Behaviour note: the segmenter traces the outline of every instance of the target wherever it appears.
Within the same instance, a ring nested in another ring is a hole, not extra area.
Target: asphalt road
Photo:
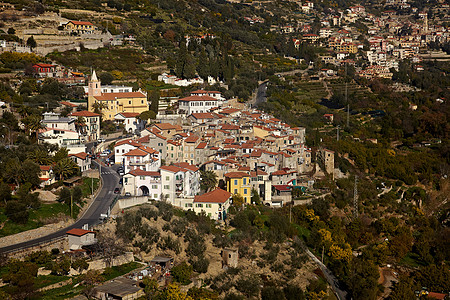
[[[8,252],[22,248],[26,248],[38,245],[64,236],[68,230],[75,228],[80,228],[85,224],[89,224],[90,227],[99,223],[100,221],[100,214],[103,214],[107,212],[108,208],[116,196],[114,193],[114,188],[119,186],[118,183],[120,178],[116,171],[109,167],[101,166],[101,174],[103,185],[101,190],[88,209],[80,219],[70,226],[45,236],[32,240],[0,248],[0,253]],[[95,163],[98,168],[98,162]]]
[[[268,83],[267,81],[258,86],[257,90],[256,99],[254,104],[256,107],[260,104],[266,101],[267,100],[266,93]]]

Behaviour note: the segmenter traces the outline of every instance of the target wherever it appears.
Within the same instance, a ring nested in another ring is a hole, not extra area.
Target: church
[[[140,91],[134,92],[118,92],[106,93],[102,92],[102,86],[96,75],[94,70],[88,85],[88,110],[93,112],[96,103],[100,104],[103,120],[114,120],[114,116],[118,113],[141,113],[150,109],[149,108],[146,94]]]

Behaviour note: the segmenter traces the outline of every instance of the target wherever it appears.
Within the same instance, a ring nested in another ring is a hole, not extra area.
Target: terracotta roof
[[[239,171],[248,171],[246,172],[250,171],[250,167],[246,166],[241,166],[243,167],[239,167],[238,170]]]
[[[80,111],[78,112],[74,112],[69,115],[73,116],[90,117],[98,117],[96,116],[100,117],[100,114],[94,113],[95,112],[84,111]]]
[[[277,175],[275,176],[283,175],[287,175],[288,173],[284,170],[279,170],[274,172],[273,171],[272,175]]]
[[[94,231],[86,230],[78,228],[74,228],[66,232],[66,234],[78,236],[82,236],[88,233],[95,233]]]
[[[121,93],[102,93],[101,96],[94,96],[95,99],[101,101],[110,100],[114,100],[118,98],[146,98],[146,97],[143,93],[139,92],[123,92]]]
[[[122,113],[117,113],[125,117],[126,118],[131,118],[135,117],[134,118],[140,115],[139,113],[125,112],[120,112]]]
[[[193,171],[195,172],[199,170],[200,169],[195,166],[188,164],[190,163],[184,162],[177,162],[179,163],[174,163],[174,166],[182,168],[188,170]]]
[[[84,160],[88,157],[88,154],[84,152],[79,152],[81,153],[71,154],[70,153],[69,157],[72,156],[74,156]]]
[[[187,143],[195,143],[199,138],[199,137],[195,135],[192,135],[188,137],[185,139],[186,144]]]
[[[273,185],[274,188],[279,191],[289,191],[291,190],[291,186],[287,185]]]
[[[128,139],[120,141],[115,144],[115,147],[122,145],[127,144],[137,147],[143,146],[142,145],[142,144],[134,140]]]
[[[158,153],[158,151],[150,147],[146,146],[140,146],[139,149],[143,151],[151,154]]]
[[[229,114],[234,113],[240,111],[239,109],[231,108],[226,108],[220,111],[221,114]]]
[[[239,130],[240,128],[239,126],[231,124],[223,124],[221,127],[222,130]]]
[[[182,168],[177,167],[172,165],[173,166],[161,166],[160,169],[163,170],[169,171],[174,173],[182,171]]]
[[[42,63],[39,63],[32,65],[35,66],[46,68],[56,67],[56,65]]]
[[[259,175],[262,176],[267,175],[269,174],[261,170],[256,170],[258,171],[250,171],[250,175],[251,177],[255,177]]]
[[[61,101],[60,104],[71,107],[77,107],[77,105],[66,101]]]
[[[199,196],[195,196],[194,201],[194,202],[209,203],[224,203],[230,198],[232,194],[229,192],[219,188],[216,188],[216,189],[212,191]]]
[[[205,149],[207,145],[207,143],[205,142],[201,142],[197,145],[196,149]]]
[[[191,115],[196,119],[214,119],[214,115],[211,113],[192,113]]]
[[[238,178],[249,177],[249,174],[248,174],[244,172],[230,172],[228,173],[227,173],[223,176],[230,178]]]
[[[89,25],[93,26],[94,25],[90,22],[86,21],[70,21],[67,23],[71,23],[75,25]]]
[[[134,149],[124,154],[124,156],[145,156],[149,154],[149,153],[139,149]]]
[[[42,165],[44,166],[40,166],[40,170],[43,171],[49,171],[51,168],[51,166],[50,166]]]
[[[178,130],[182,130],[181,126],[175,125],[168,123],[156,123],[158,124],[154,124],[154,126],[161,130],[171,130],[173,129]]]
[[[161,176],[159,172],[153,171],[144,171],[139,168],[132,170],[127,174],[130,174],[134,176],[146,176],[159,177]]]

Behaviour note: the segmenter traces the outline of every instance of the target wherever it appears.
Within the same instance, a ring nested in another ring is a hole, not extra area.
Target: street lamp
[[[9,126],[4,124],[2,124],[2,127],[7,128],[9,132],[9,144],[11,147],[11,130]]]

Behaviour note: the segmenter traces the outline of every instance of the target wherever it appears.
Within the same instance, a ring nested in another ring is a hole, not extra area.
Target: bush
[[[195,272],[202,273],[207,273],[209,265],[209,260],[202,256],[201,255],[198,259],[192,262],[193,269]]]
[[[193,267],[185,262],[182,263],[176,266],[171,269],[171,274],[174,279],[175,280],[180,283],[185,285],[190,283],[190,278],[192,274],[193,268]]]

